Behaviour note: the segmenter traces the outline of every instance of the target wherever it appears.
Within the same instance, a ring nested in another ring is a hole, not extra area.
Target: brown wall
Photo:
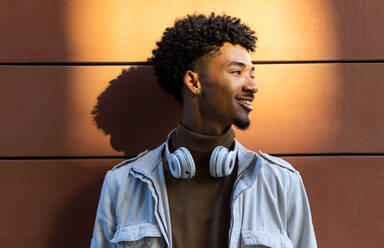
[[[243,1],[122,1],[36,1],[2,0],[0,4],[0,178],[0,228],[0,243],[13,247],[89,247],[98,198],[104,173],[125,155],[131,156],[147,148],[153,148],[160,144],[179,119],[180,111],[175,101],[160,90],[154,81],[152,67],[142,64],[150,54],[165,27],[171,25],[175,18],[189,13],[214,11],[239,16],[255,30],[259,38],[258,47],[252,58],[256,64],[256,78],[259,88],[251,117],[251,128],[245,132],[236,130],[238,140],[251,149],[282,155],[301,171],[310,201],[319,247],[373,247],[383,242],[384,222],[384,196],[382,192],[384,177],[384,28],[384,4],[381,0],[364,1],[328,0],[324,1],[306,0],[281,1],[277,0]],[[101,93],[97,126],[91,113]]]

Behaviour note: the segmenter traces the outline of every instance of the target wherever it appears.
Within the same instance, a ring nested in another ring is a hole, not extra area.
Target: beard
[[[237,118],[235,119],[233,124],[238,128],[241,130],[244,130],[248,128],[250,124],[250,120],[247,116],[247,118]]]

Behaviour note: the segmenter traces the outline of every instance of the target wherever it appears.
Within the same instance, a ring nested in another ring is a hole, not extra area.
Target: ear
[[[183,80],[184,83],[186,87],[190,90],[192,94],[197,95],[199,95],[199,90],[201,93],[201,86],[200,81],[199,74],[190,70],[187,70],[185,73]]]

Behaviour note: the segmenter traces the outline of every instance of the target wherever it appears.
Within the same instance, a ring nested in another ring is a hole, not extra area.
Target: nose
[[[243,91],[250,92],[254,93],[253,94],[257,93],[258,89],[258,87],[255,82],[251,76],[248,76],[244,85],[243,86]]]

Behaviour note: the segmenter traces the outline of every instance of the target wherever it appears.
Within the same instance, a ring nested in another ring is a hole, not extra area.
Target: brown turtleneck
[[[191,153],[196,165],[196,175],[191,179],[177,179],[172,176],[166,165],[166,180],[172,226],[173,246],[177,248],[200,247],[228,247],[228,234],[230,223],[230,198],[234,182],[236,178],[236,168],[230,176],[219,178],[212,177],[209,172],[209,161],[212,150],[219,145],[229,148],[232,146],[235,136],[233,129],[231,128],[226,129],[222,135],[214,136],[202,135],[188,130],[180,122],[175,131],[171,137],[170,146],[171,152],[182,146],[187,148]]]

